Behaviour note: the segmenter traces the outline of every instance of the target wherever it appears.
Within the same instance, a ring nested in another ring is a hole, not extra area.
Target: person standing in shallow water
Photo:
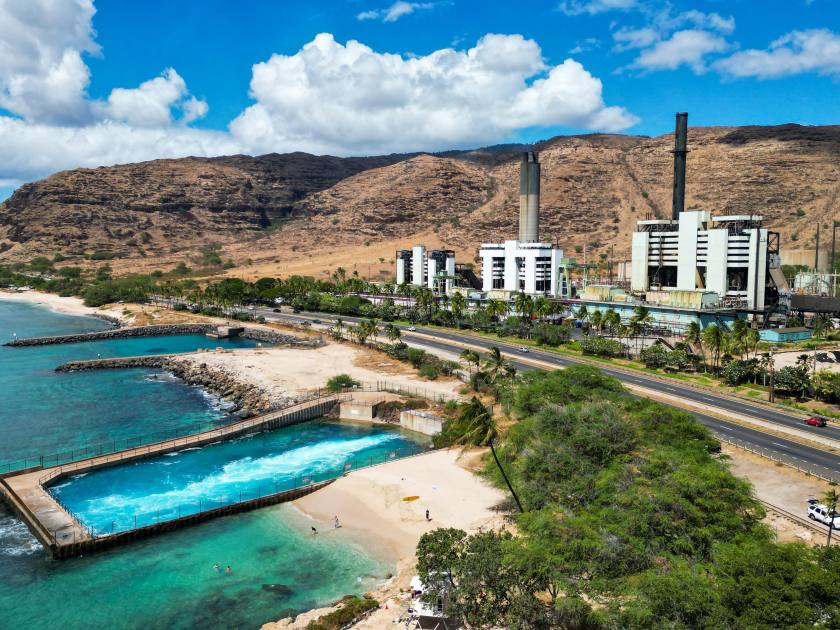
[[[218,573],[220,568],[218,563],[215,563],[213,566],[214,571],[217,573]]]
[[[337,515],[336,515],[334,519],[334,527],[337,529],[341,527],[339,519]]]
[[[231,574],[232,572],[230,565],[227,565],[226,570],[226,574]]]

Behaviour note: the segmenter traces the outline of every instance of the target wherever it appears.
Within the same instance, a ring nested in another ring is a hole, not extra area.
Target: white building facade
[[[533,295],[542,295],[560,297],[569,295],[569,283],[562,264],[563,250],[549,243],[527,242],[509,240],[499,244],[486,243],[482,245],[479,252],[482,268],[482,291],[487,292],[522,292]]]
[[[631,290],[638,293],[673,290],[715,292],[720,298],[720,306],[730,306],[762,311],[767,304],[768,277],[773,269],[779,268],[778,235],[761,226],[763,217],[757,215],[713,216],[707,211],[687,211],[681,213],[678,220],[657,220],[639,221],[632,242],[632,263]]]
[[[453,251],[437,249],[427,252],[425,246],[418,245],[409,250],[401,250],[396,252],[396,281],[397,285],[406,284],[421,287],[427,287],[436,292],[443,293],[452,289],[455,272],[455,256]]]

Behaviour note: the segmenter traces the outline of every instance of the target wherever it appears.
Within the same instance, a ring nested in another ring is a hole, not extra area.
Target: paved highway
[[[805,426],[803,418],[771,407],[754,404],[681,384],[677,381],[669,382],[604,366],[598,366],[606,373],[625,383],[653,390],[726,411],[809,432],[840,440],[840,428],[832,425],[821,428]],[[740,442],[801,468],[809,468],[820,474],[840,479],[840,455],[798,443],[794,441],[697,412],[692,413],[720,437]],[[424,336],[415,336],[404,326],[400,326],[406,337],[421,345],[446,351],[460,353],[461,349],[457,344],[462,343],[487,349],[495,346],[508,353],[517,353],[519,348],[515,344],[447,331],[418,327],[417,333]],[[270,309],[257,309],[266,319],[284,322],[319,319],[328,325],[336,316],[309,313],[291,314],[274,312]],[[582,362],[550,352],[530,348],[526,356],[560,368]],[[538,369],[513,357],[512,361],[519,370]],[[344,322],[359,322],[362,318],[340,316]]]

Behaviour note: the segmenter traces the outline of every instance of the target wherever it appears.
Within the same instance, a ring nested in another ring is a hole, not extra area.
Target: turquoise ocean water
[[[346,594],[368,591],[392,569],[387,560],[374,557],[353,542],[330,531],[311,537],[308,520],[287,504],[220,519],[99,554],[62,562],[50,561],[23,525],[0,503],[0,628],[189,628],[201,626],[248,629],[293,612],[327,604]],[[194,336],[133,339],[27,348],[0,348],[0,462],[126,437],[174,429],[198,422],[227,422],[223,405],[202,392],[148,369],[58,374],[52,368],[70,359],[186,351],[222,345],[251,345],[248,341],[222,342]],[[420,444],[400,432],[316,422],[100,471],[63,481],[54,490],[92,525],[103,530],[138,513],[165,512],[195,496],[234,496],[268,484],[284,483],[301,473],[317,475],[340,470],[346,458],[384,458],[397,448],[419,450]],[[29,304],[0,302],[0,342],[5,342],[14,333],[22,337],[102,329],[107,325],[94,319],[60,315]],[[230,575],[212,570],[215,563],[233,568]]]

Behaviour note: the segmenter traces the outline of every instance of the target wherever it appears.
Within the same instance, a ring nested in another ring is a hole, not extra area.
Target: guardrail
[[[816,477],[833,484],[840,483],[840,477],[835,476],[831,470],[822,466],[810,465],[794,458],[781,455],[770,450],[754,446],[746,442],[716,433],[716,437],[721,441],[732,445],[775,462],[791,467],[802,473]]]

